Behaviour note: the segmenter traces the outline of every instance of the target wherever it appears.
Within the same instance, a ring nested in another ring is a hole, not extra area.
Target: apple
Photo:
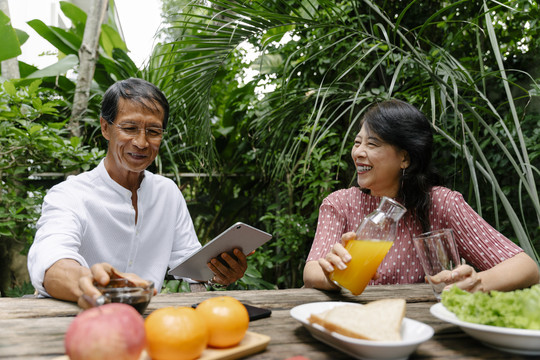
[[[78,314],[69,326],[64,339],[66,353],[71,360],[137,360],[146,346],[146,336],[143,317],[131,306],[123,303],[112,303],[88,309]]]

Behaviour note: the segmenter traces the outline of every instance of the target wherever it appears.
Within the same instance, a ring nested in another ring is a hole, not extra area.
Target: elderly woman
[[[398,100],[388,100],[371,107],[364,116],[351,153],[357,172],[358,187],[340,190],[329,195],[321,204],[316,235],[304,269],[304,286],[328,290],[339,289],[328,277],[335,268],[344,269],[352,258],[343,245],[350,239],[354,238],[356,229],[364,217],[376,209],[382,196],[394,198],[407,208],[407,212],[398,223],[396,240],[378,269],[378,273],[369,284],[402,284],[424,282],[425,275],[412,242],[413,237],[424,232],[445,228],[453,229],[459,253],[468,263],[458,267],[451,278],[439,279],[447,284],[453,283],[462,289],[472,292],[497,290],[508,291],[531,286],[539,282],[539,270],[534,260],[524,253],[522,249],[498,232],[476,213],[464,200],[461,194],[439,185],[439,180],[431,165],[433,137],[430,124],[425,116],[412,105]]]

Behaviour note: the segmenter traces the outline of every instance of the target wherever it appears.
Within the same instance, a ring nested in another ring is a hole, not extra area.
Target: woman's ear
[[[111,128],[111,124],[110,124],[102,117],[100,117],[100,119],[101,131],[104,138],[109,141],[110,140],[110,136],[109,132]]]
[[[408,168],[410,165],[410,157],[407,151],[403,150],[401,150],[402,152],[402,159],[401,168],[404,169]]]

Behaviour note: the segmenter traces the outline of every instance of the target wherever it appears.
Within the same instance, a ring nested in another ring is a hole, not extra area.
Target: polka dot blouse
[[[497,231],[483,219],[466,203],[461,194],[443,187],[434,187],[432,191],[432,203],[429,217],[432,230],[447,228],[453,229],[460,256],[473,266],[480,271],[488,269],[501,262],[523,251],[522,249]],[[356,187],[337,191],[329,195],[323,202],[320,207],[317,230],[307,261],[315,260],[325,257],[330,251],[333,245],[341,240],[342,234],[356,230],[363,218],[375,210],[378,206],[381,198],[366,194]],[[424,282],[424,273],[412,242],[412,237],[423,232],[420,223],[406,213],[398,223],[397,230],[397,237],[387,256],[383,260],[378,270],[381,278],[369,284],[402,284]]]

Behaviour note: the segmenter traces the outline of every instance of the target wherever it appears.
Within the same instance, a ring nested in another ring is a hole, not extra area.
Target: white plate
[[[404,318],[401,331],[402,341],[372,341],[353,338],[329,331],[317,324],[311,324],[307,320],[312,313],[319,313],[337,306],[349,305],[364,306],[360,304],[347,302],[315,302],[294,307],[290,312],[292,317],[302,323],[315,338],[349,355],[358,359],[389,359],[387,360],[407,359],[411,353],[415,351],[419,344],[431,338],[434,332],[433,328],[423,323],[408,318]]]
[[[459,320],[455,314],[444,307],[443,303],[437,303],[430,308],[430,312],[436,317],[442,320],[458,326],[466,333],[482,342],[486,345],[499,350],[522,355],[540,355],[540,330],[531,330],[492,326],[473,323]]]

